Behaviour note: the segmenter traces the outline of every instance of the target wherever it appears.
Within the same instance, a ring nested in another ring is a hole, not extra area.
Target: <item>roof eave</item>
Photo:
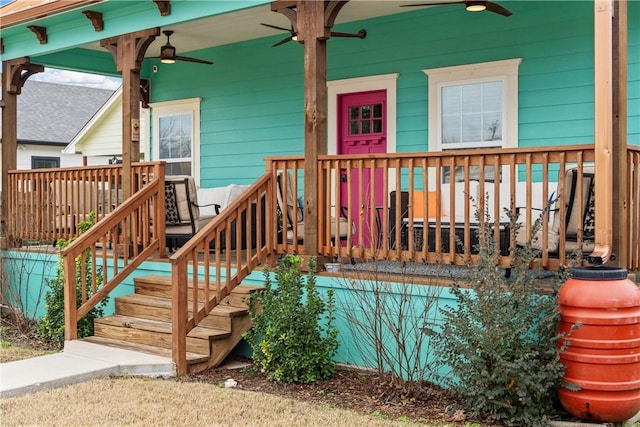
[[[58,1],[48,2],[35,6],[16,11],[12,13],[6,14],[3,13],[0,29],[4,29],[21,24],[71,10],[80,8],[103,1],[104,0],[66,0],[64,1]]]

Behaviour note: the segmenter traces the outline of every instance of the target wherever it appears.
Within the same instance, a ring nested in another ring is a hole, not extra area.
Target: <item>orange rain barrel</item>
[[[561,287],[558,297],[561,315],[560,332],[567,333],[573,325],[579,323],[579,327],[571,332],[567,349],[561,353],[561,361],[566,367],[564,378],[567,382],[579,386],[581,390],[573,391],[563,387],[559,389],[559,400],[568,413],[585,420],[604,422],[621,422],[629,419],[640,411],[640,289],[627,277],[627,269],[614,267],[594,266],[573,269],[572,277]]]

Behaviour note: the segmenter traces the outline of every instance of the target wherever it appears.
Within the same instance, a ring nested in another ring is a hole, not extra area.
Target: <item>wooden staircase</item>
[[[86,341],[169,357],[171,357],[172,337],[171,317],[172,313],[171,288],[171,277],[155,275],[134,278],[134,294],[115,298],[115,315],[94,320],[94,336],[85,338]],[[193,373],[218,366],[240,341],[243,333],[251,327],[251,320],[248,311],[247,299],[251,293],[262,288],[258,286],[239,285],[218,305],[187,335],[187,358],[188,372]],[[211,294],[215,294],[215,288],[210,289]],[[187,295],[192,295],[190,290]]]

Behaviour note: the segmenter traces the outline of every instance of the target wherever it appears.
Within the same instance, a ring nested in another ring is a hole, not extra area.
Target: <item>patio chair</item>
[[[200,207],[210,205],[198,205],[195,181],[192,176],[179,175],[165,177],[165,229],[167,246],[170,252],[186,242],[194,235],[205,225],[215,217],[213,216],[200,216]],[[220,205],[216,204],[209,204],[215,207],[215,214],[219,214]]]
[[[594,189],[595,174],[593,165],[583,166],[582,191],[583,208],[581,212],[578,205],[578,167],[570,166],[563,172],[559,173],[558,181],[564,179],[564,186],[565,196],[558,193],[557,203],[564,200],[565,208],[565,251],[569,253],[580,250],[586,255],[594,249],[594,231],[595,227],[594,214]],[[546,247],[550,253],[558,252],[560,244],[560,233],[561,217],[558,207],[550,209],[553,213],[553,221],[548,228],[548,234]],[[543,230],[541,228],[531,239],[531,247],[538,250],[544,250]],[[526,232],[526,226],[522,223],[516,235],[516,243],[520,246],[525,246],[529,237]],[[578,230],[580,224],[582,228],[582,246],[578,242]],[[523,209],[518,208],[517,213]]]
[[[287,224],[286,237],[288,243],[293,243],[295,239],[299,245],[304,242],[304,223],[303,210],[300,206],[294,209],[295,204],[299,202],[293,192],[293,179],[290,173],[285,174],[279,170],[277,177],[277,200],[279,228],[280,232],[283,231],[283,214],[287,214]],[[339,241],[346,241],[348,237],[348,220],[342,216],[337,218],[331,217],[330,223],[331,233],[331,240],[334,245]],[[286,204],[285,201],[283,186],[283,175],[287,177],[286,192]],[[338,222],[338,237],[337,239],[335,233],[336,227],[336,219]],[[296,234],[294,237],[294,222],[296,225]]]

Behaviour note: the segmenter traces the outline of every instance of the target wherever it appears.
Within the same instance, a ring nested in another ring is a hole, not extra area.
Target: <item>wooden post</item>
[[[101,40],[101,45],[110,51],[116,63],[116,69],[122,76],[123,111],[122,146],[122,156],[123,174],[122,179],[123,197],[124,201],[136,190],[132,188],[133,178],[131,174],[131,164],[140,160],[140,130],[139,119],[140,97],[140,74],[141,64],[148,47],[160,33],[159,27]]]
[[[615,264],[620,267],[627,267],[629,256],[629,211],[631,201],[627,199],[628,195],[627,138],[627,64],[628,60],[627,21],[627,0],[616,0],[614,4],[613,25],[613,86],[612,90],[613,100],[613,116],[612,120],[613,128],[613,153],[612,157],[613,165],[613,219],[616,227],[613,231],[613,252],[616,256]]]
[[[186,257],[184,261],[172,261],[172,359],[176,366],[178,376],[182,376],[187,373],[186,352],[186,330],[187,308],[187,268]]]
[[[77,338],[77,323],[78,319],[77,315],[76,274],[76,268],[75,257],[69,256],[63,257],[64,281],[63,288],[64,297],[65,341],[76,340]]]
[[[36,64],[31,64],[29,57],[23,57],[2,62],[2,99],[1,103],[2,111],[2,173],[0,227],[0,248],[4,248],[8,243],[9,231],[7,227],[9,216],[8,171],[17,169],[17,97],[27,79],[33,74],[44,71],[44,66]]]
[[[318,211],[320,207],[318,193],[318,155],[327,153],[327,50],[326,41],[331,37],[331,29],[339,12],[348,1],[300,1],[276,1],[271,4],[271,9],[283,14],[289,18],[296,33],[298,42],[304,44],[304,131],[305,145],[304,190],[304,252],[308,255],[316,255],[318,251]]]
[[[327,60],[326,39],[324,21],[324,2],[314,1],[300,1],[298,9],[298,19],[299,41],[304,42],[304,117],[305,151],[304,188],[304,248],[305,254],[314,255],[318,253],[318,196],[317,192],[318,174],[318,155],[327,153],[327,91],[326,84]]]
[[[613,229],[612,231],[613,179],[613,173],[612,150],[613,146],[612,127],[612,118],[613,112],[612,101],[612,6],[608,0],[595,0],[594,5],[594,71],[595,115],[594,119],[595,149],[595,246],[590,258],[595,264],[607,263],[611,255]]]

